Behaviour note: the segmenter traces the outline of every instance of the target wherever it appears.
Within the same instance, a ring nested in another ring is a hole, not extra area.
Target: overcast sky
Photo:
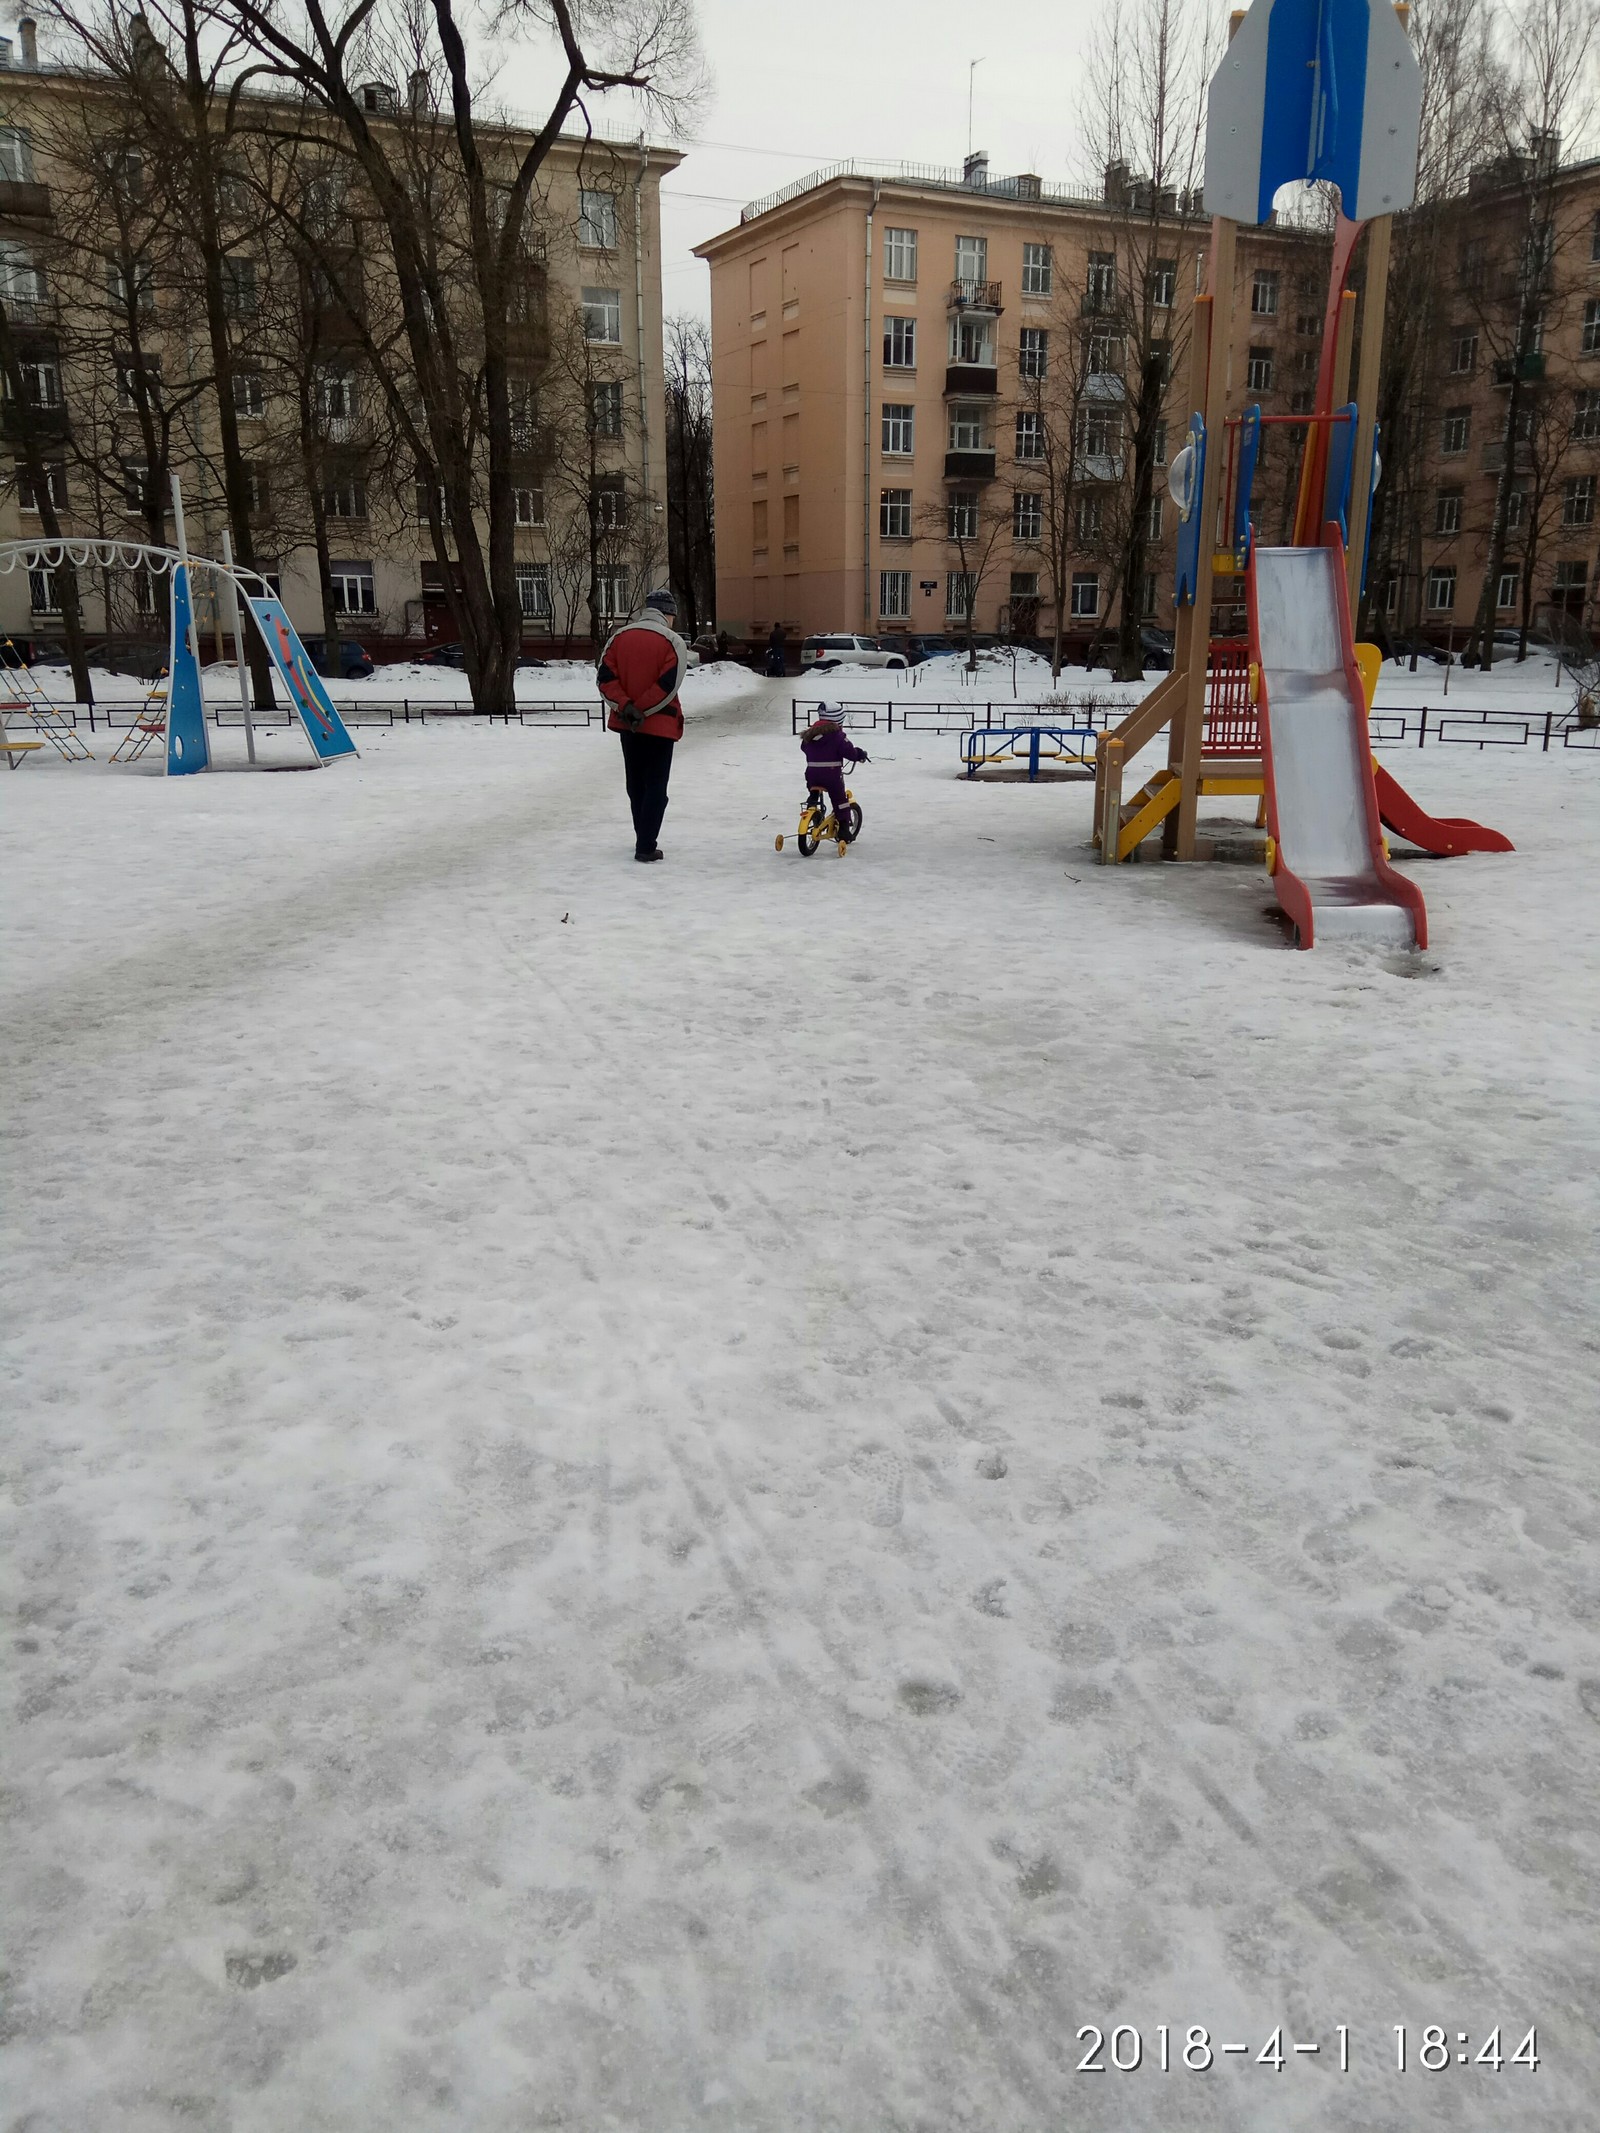
[[[701,36],[714,84],[682,167],[663,185],[664,309],[709,313],[707,271],[691,247],[737,220],[740,207],[823,164],[850,158],[959,166],[968,148],[968,62],[981,59],[973,80],[973,146],[988,150],[996,174],[1028,170],[1062,183],[1083,178],[1075,134],[1077,83],[1090,0],[989,0],[980,8],[965,0],[788,0],[698,0]],[[533,105],[550,74],[530,52],[508,66],[503,89],[515,102]],[[618,101],[611,123],[630,126],[632,114]]]

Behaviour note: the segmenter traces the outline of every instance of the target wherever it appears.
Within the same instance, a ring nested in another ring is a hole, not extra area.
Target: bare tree
[[[500,20],[553,34],[561,57],[561,83],[537,132],[519,143],[480,103],[468,21],[450,0],[410,8],[400,0],[351,0],[331,13],[317,0],[286,10],[267,0],[210,0],[220,33],[240,36],[253,57],[234,85],[276,88],[295,117],[273,121],[279,134],[334,142],[359,173],[401,315],[399,344],[363,350],[416,470],[455,622],[475,702],[497,708],[511,703],[523,622],[516,578],[514,497],[519,473],[513,411],[525,370],[527,332],[543,302],[543,274],[531,239],[536,180],[563,125],[593,97],[628,91],[671,123],[699,87],[699,65],[691,0],[612,0],[581,11],[571,0],[514,0]],[[404,100],[363,93],[385,71],[407,76]]]
[[[1082,552],[1077,523],[1080,494],[1085,477],[1082,449],[1082,418],[1090,385],[1089,342],[1079,318],[1080,292],[1057,286],[1049,326],[1026,328],[1019,348],[1016,403],[1031,455],[1020,470],[1013,505],[1013,544],[1038,544],[1044,564],[1053,616],[1052,673],[1059,680],[1073,559]]]
[[[1535,0],[1506,21],[1511,47],[1508,89],[1501,108],[1502,153],[1489,176],[1504,183],[1498,219],[1507,253],[1481,277],[1477,314],[1481,335],[1505,394],[1497,483],[1481,588],[1466,656],[1485,668],[1492,665],[1499,585],[1504,567],[1512,496],[1531,463],[1526,452],[1545,378],[1544,338],[1557,304],[1555,266],[1558,251],[1577,234],[1564,228],[1564,218],[1574,211],[1558,180],[1563,132],[1583,130],[1591,116],[1597,14],[1594,0]]]
[[[975,630],[980,595],[1013,524],[1012,498],[991,487],[951,490],[943,499],[921,506],[918,515],[920,529],[928,539],[939,541],[958,563],[948,590],[947,609],[950,619],[958,622],[966,645],[968,671],[975,671],[977,665]]]
[[[712,443],[711,346],[709,325],[694,316],[678,315],[666,321],[666,411],[668,540],[671,575],[680,603],[680,613],[690,640],[716,618]]]
[[[1188,314],[1175,304],[1177,268],[1204,210],[1199,199],[1208,54],[1202,16],[1194,0],[1111,0],[1092,43],[1082,106],[1083,131],[1101,179],[1108,216],[1105,252],[1091,256],[1085,323],[1119,343],[1126,429],[1119,515],[1123,536],[1116,567],[1119,599],[1116,677],[1132,680],[1143,676],[1141,621],[1156,473],[1156,448],[1170,384],[1183,373]]]

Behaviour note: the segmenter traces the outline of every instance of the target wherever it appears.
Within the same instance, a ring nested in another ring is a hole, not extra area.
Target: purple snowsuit
[[[807,787],[825,792],[837,813],[848,805],[843,773],[844,764],[867,761],[866,752],[856,747],[838,725],[815,722],[801,736],[806,765]]]

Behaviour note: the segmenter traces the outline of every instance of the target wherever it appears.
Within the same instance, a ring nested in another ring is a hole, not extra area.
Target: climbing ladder
[[[5,713],[21,713],[30,720],[34,728],[66,760],[93,760],[92,753],[79,737],[73,724],[41,689],[29,666],[11,640],[6,639],[0,647],[0,688],[6,692],[3,707]]]
[[[166,735],[168,689],[165,675],[151,687],[133,722],[118,743],[110,759],[114,763],[128,763],[138,760],[152,743]]]

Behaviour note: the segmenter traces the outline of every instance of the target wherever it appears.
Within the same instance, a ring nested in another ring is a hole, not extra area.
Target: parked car
[[[918,634],[900,640],[910,665],[915,666],[927,659],[953,654],[964,649],[964,645],[952,636],[935,634]]]
[[[463,647],[458,641],[433,644],[418,655],[416,663],[462,670],[465,664]]]
[[[341,639],[337,641],[335,671],[341,677],[347,679],[365,679],[374,673],[374,663],[365,647],[355,640]],[[323,672],[329,663],[325,658],[328,640],[317,634],[303,638],[306,651],[319,672]]]
[[[1452,654],[1423,635],[1396,634],[1389,637],[1387,655],[1394,662],[1409,662],[1413,655],[1440,665],[1453,663]]]
[[[801,670],[827,671],[845,662],[869,667],[905,670],[909,663],[905,652],[899,649],[888,650],[875,639],[864,635],[840,633],[804,638],[801,648]]]
[[[1168,671],[1173,665],[1174,640],[1170,633],[1153,625],[1142,625],[1140,631],[1142,663],[1147,671]],[[1089,641],[1084,654],[1085,668],[1112,667],[1116,658],[1119,633],[1113,629],[1105,629],[1096,633]]]

